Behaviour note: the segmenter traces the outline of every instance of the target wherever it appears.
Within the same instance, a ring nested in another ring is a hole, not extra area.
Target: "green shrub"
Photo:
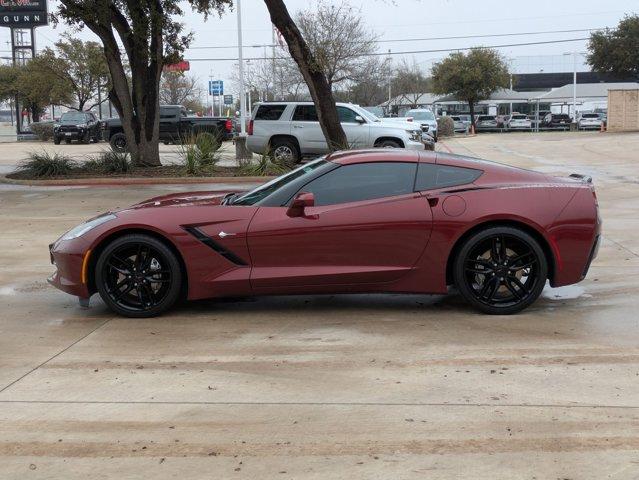
[[[77,165],[75,161],[68,156],[58,153],[51,154],[45,151],[40,152],[30,152],[29,159],[23,162],[17,167],[17,171],[22,174],[37,178],[47,178],[70,174]]]
[[[184,164],[187,175],[194,175],[211,172],[219,160],[218,151],[221,145],[213,133],[203,132],[204,133],[194,134],[184,139],[180,145],[178,153]]]
[[[448,116],[444,116],[437,119],[438,131],[438,136],[445,137],[454,136],[454,122],[452,118]]]
[[[36,122],[31,124],[30,127],[31,131],[35,134],[38,139],[42,141],[48,141],[53,138],[54,128],[54,123],[49,121],[50,122]]]
[[[241,163],[239,170],[241,175],[246,176],[270,176],[281,175],[291,170],[292,166],[275,160],[272,156],[267,153],[259,156],[257,162],[251,161],[245,161]]]
[[[84,163],[82,167],[85,171],[94,173],[107,174],[126,173],[132,170],[132,164],[127,153],[121,153],[110,151],[106,151],[96,156],[90,158]]]

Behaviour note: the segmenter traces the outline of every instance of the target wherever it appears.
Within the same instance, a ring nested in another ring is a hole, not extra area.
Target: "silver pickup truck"
[[[329,149],[319,123],[313,102],[265,102],[254,106],[248,130],[247,146],[253,152],[259,154],[269,153],[278,160],[297,163],[305,156],[321,155],[327,153]],[[337,103],[337,110],[350,147],[355,148],[403,148],[415,150],[425,150],[428,142],[419,126],[409,122],[385,122],[363,108],[353,104]]]

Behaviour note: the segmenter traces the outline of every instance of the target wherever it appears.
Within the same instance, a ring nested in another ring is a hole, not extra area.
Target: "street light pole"
[[[237,0],[236,4],[237,12],[238,38],[239,82],[240,110],[240,135],[235,139],[236,153],[236,158],[238,161],[243,160],[250,160],[252,157],[252,153],[247,149],[246,114],[246,98],[244,80],[243,48],[242,35],[241,4],[241,0]]]
[[[241,4],[241,0],[237,0],[236,4],[237,8],[238,39],[238,48],[239,70],[239,80],[240,112],[240,137],[246,137],[246,119],[245,115],[246,103],[244,83],[244,70],[243,59],[242,36]]]
[[[575,123],[577,120],[576,104],[577,90],[577,54],[576,50],[573,54],[573,111],[574,119]]]

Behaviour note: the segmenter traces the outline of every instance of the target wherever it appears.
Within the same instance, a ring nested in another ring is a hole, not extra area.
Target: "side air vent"
[[[193,226],[183,226],[184,229],[198,240],[225,258],[232,263],[239,266],[247,266],[247,263],[242,259],[216,242],[211,237],[207,235],[198,228]]]

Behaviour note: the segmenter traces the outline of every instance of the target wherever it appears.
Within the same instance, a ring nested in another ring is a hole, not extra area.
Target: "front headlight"
[[[66,233],[61,237],[61,240],[71,240],[80,237],[96,227],[116,218],[115,214],[107,214],[84,223],[77,226],[72,229]]]
[[[410,139],[414,141],[420,141],[421,139],[422,131],[420,130],[407,130],[407,132],[409,136]]]

